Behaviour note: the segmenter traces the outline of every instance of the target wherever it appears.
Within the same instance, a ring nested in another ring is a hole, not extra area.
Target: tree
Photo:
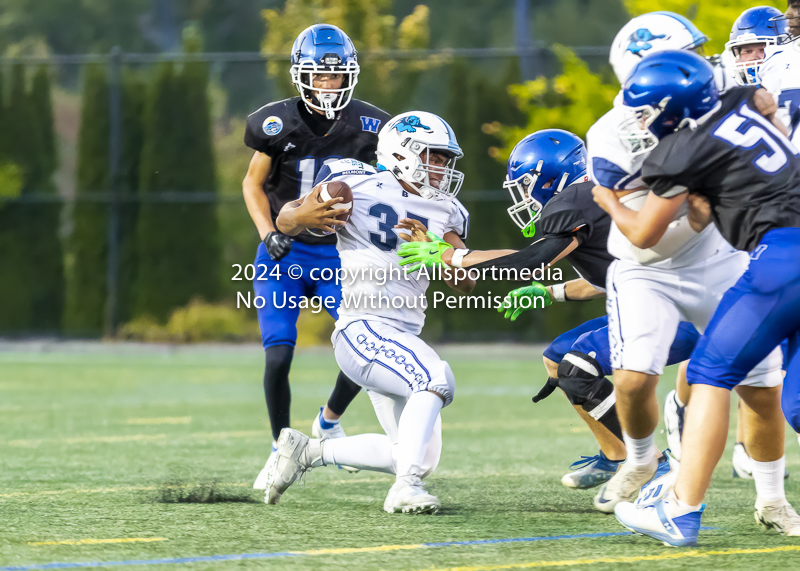
[[[63,301],[63,259],[59,234],[60,220],[60,205],[57,201],[45,203],[27,202],[10,202],[0,206],[0,258],[7,269],[0,281],[0,330],[12,330],[20,332],[54,332],[60,328]],[[7,105],[1,105],[4,128],[0,137],[0,161],[2,169],[3,196],[23,196],[33,194],[55,194],[52,178],[56,163],[49,79],[46,70],[40,69],[35,76],[32,88],[28,88],[26,69],[20,63],[12,66],[10,95]]]
[[[509,91],[515,100],[515,105],[527,118],[523,127],[501,125],[497,123],[484,125],[485,130],[501,139],[502,145],[491,149],[491,155],[504,164],[517,142],[525,136],[535,131],[550,128],[558,128],[570,131],[583,138],[593,123],[612,107],[613,100],[619,89],[618,86],[605,83],[600,76],[590,72],[586,64],[565,47],[553,46],[563,68],[561,74],[551,79],[541,77],[523,84],[510,86]]]
[[[680,14],[692,20],[703,33],[710,37],[710,41],[706,47],[706,54],[720,53],[724,48],[724,43],[728,41],[732,25],[738,16],[745,10],[754,6],[754,2],[750,0],[719,0],[712,2],[700,2],[696,0],[624,0],[625,6],[632,15],[638,15],[649,12],[666,10]],[[786,0],[762,0],[757,5],[773,6],[782,11],[786,8]]]
[[[164,203],[144,200],[137,221],[136,247],[138,268],[135,289],[134,316],[150,315],[163,322],[172,310],[187,303],[197,296],[213,301],[220,292],[220,249],[216,216],[216,205],[212,203]],[[180,70],[171,63],[164,63],[158,69],[145,106],[144,139],[140,176],[140,191],[144,199],[156,192],[170,191],[177,193],[193,191],[216,191],[214,158],[211,142],[210,108],[207,93],[208,74],[207,63],[185,63]],[[199,39],[191,33],[185,39],[186,51],[199,51]]]
[[[105,302],[107,294],[108,206],[101,202],[80,200],[75,203],[73,214],[73,229],[68,241],[68,250],[72,261],[68,271],[66,303],[64,320],[65,332],[75,335],[96,335],[102,331]],[[110,188],[109,159],[109,87],[105,68],[99,64],[90,64],[85,68],[78,148],[77,181],[76,188],[79,196],[85,196],[90,193],[108,192]]]

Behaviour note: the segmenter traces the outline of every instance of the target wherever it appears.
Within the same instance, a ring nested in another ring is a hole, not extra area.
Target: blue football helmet
[[[757,75],[759,67],[764,61],[764,56],[748,61],[740,61],[742,48],[751,44],[774,45],[781,44],[788,35],[787,22],[776,20],[782,16],[781,12],[773,7],[761,6],[745,10],[734,23],[730,35],[730,40],[724,45],[733,63],[736,81],[741,85],[754,84],[758,82]]]
[[[507,176],[503,186],[509,190],[514,204],[507,209],[509,215],[526,237],[533,237],[535,232],[535,223],[539,218],[545,204],[554,196],[573,183],[587,181],[587,156],[584,142],[574,134],[560,129],[546,129],[531,134],[522,139],[512,151],[507,164]]]
[[[351,100],[360,69],[357,60],[357,53],[351,40],[342,30],[335,26],[327,24],[317,24],[309,27],[299,34],[293,45],[290,57],[290,72],[293,83],[308,106],[325,113],[328,119],[333,119],[336,112],[347,106]],[[327,89],[321,91],[313,86],[313,78],[315,74],[343,74],[342,88],[337,89]]]
[[[636,66],[623,87],[623,108],[625,119],[619,128],[620,138],[630,154],[636,156],[651,151],[658,143],[660,139],[711,112],[719,104],[719,94],[712,66],[703,58],[691,52],[680,50],[667,50],[647,57]]]

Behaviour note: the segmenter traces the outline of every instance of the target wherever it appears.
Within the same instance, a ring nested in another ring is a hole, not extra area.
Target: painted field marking
[[[148,418],[131,418],[127,419],[126,424],[131,425],[150,425],[169,424],[173,425],[184,424],[190,424],[192,417],[190,416],[186,416],[182,417],[170,417]]]
[[[800,551],[800,546],[782,546],[771,548],[758,548],[746,549],[736,548],[724,550],[706,551],[699,551],[693,550],[674,553],[665,553],[657,555],[630,556],[584,559],[565,560],[555,561],[535,561],[523,563],[477,566],[469,566],[438,568],[428,568],[419,571],[493,571],[509,569],[519,569],[543,567],[552,567],[590,565],[602,563],[634,563],[648,561],[659,561],[689,558],[700,558],[716,556],[755,554],[765,554],[796,551]]]
[[[59,569],[93,567],[108,567],[138,565],[182,564],[200,562],[213,562],[258,559],[268,559],[290,557],[314,556],[334,554],[373,553],[406,550],[410,550],[509,543],[522,543],[571,539],[586,539],[627,536],[634,535],[628,531],[570,535],[477,540],[401,545],[385,545],[361,548],[324,549],[290,552],[252,553],[144,560],[101,561],[87,562],[58,562],[9,567],[0,567],[0,571],[33,571],[47,569]],[[553,566],[554,562],[534,562],[523,564],[512,564],[512,566],[500,566],[451,568],[446,571],[474,571],[510,568],[521,565],[534,566]],[[642,556],[626,558],[632,561],[657,560],[662,556]],[[601,558],[592,560],[575,560],[582,563],[567,563],[555,562],[560,565],[575,564],[585,564],[581,562],[605,562]],[[742,552],[766,552],[782,550],[780,548],[762,550],[738,550]],[[625,557],[608,561],[627,562]],[[442,569],[425,571],[445,571]],[[718,552],[706,552],[713,555]],[[700,528],[705,530],[714,528]],[[800,546],[793,549],[800,550]]]
[[[55,541],[45,542],[28,542],[28,545],[33,546],[73,545],[87,545],[106,544],[129,543],[149,542],[168,541],[168,538],[129,538],[107,539],[95,539],[87,538],[87,539]]]

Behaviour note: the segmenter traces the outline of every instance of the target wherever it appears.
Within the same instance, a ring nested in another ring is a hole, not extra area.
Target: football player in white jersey
[[[438,466],[442,446],[440,410],[454,400],[455,380],[449,364],[418,337],[424,323],[429,276],[423,271],[406,276],[396,252],[403,239],[411,240],[412,235],[399,233],[405,219],[419,219],[430,231],[463,249],[469,221],[467,212],[455,198],[464,176],[453,165],[463,155],[450,126],[441,118],[425,111],[406,112],[388,121],[379,134],[377,150],[378,169],[348,158],[328,165],[319,172],[313,193],[284,207],[277,220],[278,228],[288,236],[309,228],[332,230],[331,211],[318,202],[319,186],[336,180],[348,184],[353,194],[352,212],[346,224],[338,230],[338,244],[343,273],[343,297],[332,339],[337,362],[346,375],[367,390],[385,434],[366,434],[326,440],[311,439],[290,427],[281,432],[277,446],[279,461],[268,479],[266,502],[274,504],[299,475],[315,467],[337,464],[396,474],[396,480],[384,502],[384,510],[390,513],[435,513],[440,505],[439,500],[425,491],[422,480]],[[470,292],[476,282],[448,277],[445,281],[457,291]]]
[[[769,91],[777,99],[780,109],[778,117],[782,119],[789,129],[792,141],[796,147],[800,145],[800,0],[788,0],[787,9],[783,16],[775,19],[776,24],[786,24],[786,31],[789,37],[787,41],[777,45],[766,47],[764,63],[759,66],[757,77],[763,87]]]
[[[655,474],[659,453],[653,442],[659,414],[656,398],[656,386],[680,320],[690,321],[701,333],[708,323],[721,297],[747,268],[749,255],[734,250],[722,237],[713,225],[700,226],[688,218],[688,209],[683,208],[659,243],[648,249],[636,248],[613,224],[609,236],[608,250],[617,260],[610,266],[607,281],[607,307],[617,405],[627,451],[627,460],[614,477],[601,488],[594,501],[595,508],[612,514],[616,503],[632,499]],[[658,118],[658,110],[626,110],[618,97],[617,104],[590,129],[587,135],[591,177],[597,185],[595,196],[602,207],[608,210],[608,201],[618,201],[635,210],[640,209],[649,192],[641,179],[641,166],[653,145],[645,125]],[[775,461],[783,457],[783,442],[779,447],[769,435],[782,433],[783,419],[780,411],[781,357],[777,351],[750,373],[738,390],[746,404],[744,410],[745,417],[754,420],[748,426],[746,444],[752,456],[759,459],[755,485],[760,499],[765,488],[773,486]],[[685,29],[675,30],[672,21],[662,28],[668,13],[653,13],[634,18],[620,34],[631,34],[627,49],[620,53],[618,39],[612,46],[611,61],[622,85],[637,61],[628,52],[642,47],[634,38],[651,37],[649,53],[670,49],[694,49],[706,39],[686,18],[672,15]],[[676,469],[653,483],[664,494],[674,482]],[[641,500],[656,497],[647,488],[640,496]],[[780,488],[782,493],[784,469],[780,469]]]

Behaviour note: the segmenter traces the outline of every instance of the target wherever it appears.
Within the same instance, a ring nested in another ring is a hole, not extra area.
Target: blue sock
[[[329,421],[324,418],[323,413],[324,407],[320,407],[319,419],[321,428],[324,430],[328,430],[334,427],[339,424],[339,420]]]

